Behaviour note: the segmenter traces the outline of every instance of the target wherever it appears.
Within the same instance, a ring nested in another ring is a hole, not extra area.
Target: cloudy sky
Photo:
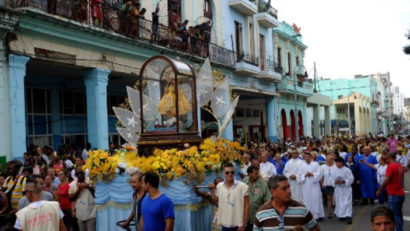
[[[272,4],[278,11],[279,20],[300,26],[303,40],[308,47],[305,56],[305,65],[308,70],[312,70],[314,61],[317,66],[318,76],[328,78],[352,78],[356,74],[371,74],[381,72],[390,72],[393,86],[400,86],[400,91],[410,98],[410,56],[406,56],[402,51],[402,47],[410,42],[405,35],[410,26],[410,0],[345,0],[341,1],[323,0],[272,0]]]

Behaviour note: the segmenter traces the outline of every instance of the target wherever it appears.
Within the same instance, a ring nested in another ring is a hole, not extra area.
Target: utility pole
[[[317,73],[316,66],[316,62],[314,62],[314,93],[317,93]]]
[[[348,130],[349,134],[348,132],[349,136],[351,133],[351,129],[350,114],[350,95],[348,95],[347,111],[348,115],[348,126],[349,132]]]

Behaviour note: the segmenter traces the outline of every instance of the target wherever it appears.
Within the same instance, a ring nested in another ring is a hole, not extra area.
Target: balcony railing
[[[251,55],[247,53],[242,52],[238,52],[240,53],[237,53],[237,62],[245,62],[247,63],[255,66],[259,66],[259,58],[257,56]]]
[[[258,8],[258,12],[266,12],[272,16],[276,19],[278,19],[278,11],[270,5],[269,4],[268,2],[260,1],[259,0]]]
[[[120,34],[132,39],[158,45],[170,49],[185,53],[189,55],[198,56],[202,58],[210,57],[211,62],[231,67],[235,67],[235,53],[232,51],[214,44],[210,42],[211,38],[211,23],[205,23],[181,30],[181,23],[176,23],[172,26],[167,26],[147,20],[142,16],[138,16],[132,13],[135,6],[125,4],[121,8],[104,2],[95,4],[95,1],[85,0],[14,0],[12,6],[16,8],[23,7],[35,8],[53,15],[57,15],[72,20],[91,26]],[[148,14],[151,18],[151,13]]]

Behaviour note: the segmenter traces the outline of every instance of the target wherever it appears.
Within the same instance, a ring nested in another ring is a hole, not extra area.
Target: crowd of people
[[[319,230],[319,225],[322,220],[334,218],[351,225],[353,221],[353,206],[373,204],[388,205],[385,210],[390,214],[397,231],[403,230],[403,216],[402,209],[405,197],[404,184],[404,173],[410,166],[410,137],[396,137],[392,134],[389,138],[368,136],[357,137],[339,136],[326,137],[320,140],[306,138],[297,143],[290,140],[280,144],[274,143],[251,143],[250,147],[243,155],[244,164],[240,170],[230,163],[224,166],[223,171],[224,179],[218,179],[212,184],[208,185],[210,193],[193,188],[198,194],[210,200],[212,204],[217,205],[215,220],[215,230],[260,230],[292,228],[296,230],[303,230],[302,226],[309,230]],[[375,230],[379,230],[377,224],[372,223]]]
[[[330,136],[319,140],[305,138],[298,142],[287,140],[282,143],[253,143],[243,153],[243,164],[223,163],[222,174],[206,187],[193,187],[194,191],[215,206],[214,226],[215,230],[266,230],[272,228],[280,230],[291,228],[298,230],[319,230],[320,222],[325,219],[336,219],[351,224],[353,220],[353,206],[373,204],[387,205],[372,213],[372,227],[377,231],[377,224],[386,222],[377,216],[389,219],[397,231],[403,231],[404,173],[410,166],[410,137],[405,138],[392,136],[388,138],[367,136],[358,137]],[[62,145],[57,152],[48,147],[41,148],[31,144],[24,156],[24,161],[14,160],[7,162],[6,169],[0,169],[0,184],[3,188],[0,192],[0,229],[13,230],[46,230],[47,225],[52,225],[60,230],[96,230],[96,207],[94,201],[94,186],[89,182],[88,169],[82,169],[92,145],[87,144],[83,151]],[[131,225],[145,231],[172,230],[174,219],[174,208],[171,200],[159,190],[160,177],[153,172],[137,173],[130,177],[130,183],[134,190],[132,212],[126,221],[120,224],[125,228]],[[110,153],[115,153],[114,145],[110,145]]]
[[[5,169],[0,169],[1,174],[0,179],[1,190],[0,197],[1,204],[0,211],[0,230],[51,230],[44,228],[48,225],[60,226],[60,230],[78,230],[82,231],[91,230],[96,230],[96,209],[94,203],[94,188],[90,183],[88,177],[88,169],[84,170],[82,167],[88,157],[88,152],[91,148],[91,144],[87,144],[84,150],[78,150],[73,147],[61,146],[59,150],[55,151],[49,147],[42,148],[31,144],[24,156],[23,161],[17,160],[8,161]]]
[[[177,3],[171,2],[165,12],[161,12],[158,3],[151,15],[147,15],[147,10],[141,4],[139,0],[114,1],[110,2],[105,0],[93,0],[89,1],[83,0],[64,1],[48,0],[46,5],[48,9],[43,9],[51,14],[57,14],[74,20],[83,23],[87,23],[89,18],[93,26],[102,28],[113,31],[134,39],[147,41],[168,47],[195,54],[203,57],[207,57],[209,53],[209,45],[211,37],[212,16],[204,17],[203,22],[192,26],[188,26],[189,20],[181,20],[180,7]],[[36,5],[38,2],[32,2],[16,1],[15,6],[24,6],[29,3],[31,7],[35,7],[44,8],[43,4]]]

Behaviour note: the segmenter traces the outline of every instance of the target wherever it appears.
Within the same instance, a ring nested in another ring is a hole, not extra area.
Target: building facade
[[[355,105],[350,105],[350,111],[353,112],[356,103],[359,107],[356,113],[363,113],[364,118],[367,118],[367,110],[369,110],[370,120],[371,122],[368,127],[366,123],[365,127],[360,124],[362,122],[360,115],[356,121],[354,126],[350,123],[351,134],[357,134],[370,133],[375,134],[382,131],[384,121],[381,120],[380,113],[381,95],[378,90],[378,80],[370,75],[365,76],[361,75],[357,75],[352,79],[326,79],[320,78],[317,82],[317,89],[319,93],[330,97],[332,101],[340,103],[339,101],[345,98],[350,99],[353,94],[358,94],[361,100],[370,102],[368,107],[366,103],[360,102],[354,103],[350,102]],[[347,118],[347,105],[345,110],[340,106],[332,105],[330,114],[332,119],[332,132],[348,131],[349,122],[355,118],[352,114],[349,121]]]
[[[126,94],[125,86],[131,86],[136,83],[142,64],[150,57],[160,54],[179,59],[197,66],[203,63],[206,57],[210,58],[212,67],[230,78],[230,88],[233,94],[241,97],[233,120],[222,136],[229,139],[239,137],[245,140],[266,139],[276,141],[281,130],[276,125],[280,121],[279,100],[286,111],[290,127],[291,78],[295,67],[303,64],[303,53],[306,48],[299,38],[286,35],[289,27],[273,31],[280,26],[276,10],[265,1],[235,0],[224,1],[206,0],[178,0],[156,1],[140,0],[140,14],[145,11],[145,15],[136,20],[130,17],[128,11],[133,2],[111,1],[103,6],[97,6],[97,11],[91,11],[87,4],[83,8],[67,0],[56,2],[43,0],[5,1],[0,11],[2,43],[1,51],[0,108],[1,126],[5,130],[0,135],[0,155],[10,158],[21,158],[29,144],[57,148],[64,144],[82,148],[89,141],[93,148],[107,149],[110,142],[119,145],[123,142],[115,127],[117,121],[111,108],[125,102]],[[303,87],[298,85],[298,114],[303,118],[298,121],[304,121],[306,98],[312,93],[308,83],[304,83]],[[203,125],[213,120],[202,110],[199,116]],[[208,126],[201,131],[204,136],[213,134],[214,128]],[[291,54],[289,62],[285,53],[278,54],[278,47]],[[279,96],[277,89],[282,89],[284,96]],[[282,40],[275,43],[275,38]],[[289,73],[283,73],[287,68]]]
[[[229,49],[235,50],[236,56],[236,63],[234,72],[230,76],[232,93],[240,96],[239,101],[234,118],[231,124],[225,132],[224,137],[230,139],[236,138],[247,144],[250,140],[258,141],[268,139],[274,141],[277,139],[276,120],[276,109],[277,101],[276,84],[280,81],[281,77],[280,73],[275,69],[273,51],[273,29],[279,26],[276,10],[266,3],[267,1],[232,0],[228,1],[220,1],[223,9],[222,20],[224,24],[223,32],[229,44]]]
[[[370,75],[377,80],[378,88],[378,94],[380,102],[378,109],[378,115],[377,120],[380,121],[380,131],[384,133],[384,134],[388,134],[392,132],[394,128],[394,116],[393,112],[394,108],[393,104],[393,100],[392,83],[390,79],[390,73],[389,72],[385,73],[379,73]]]
[[[93,148],[108,149],[109,143],[119,144],[123,142],[114,127],[117,121],[111,108],[123,103],[126,96],[125,85],[133,86],[136,82],[142,64],[150,57],[161,54],[180,59],[192,64],[200,65],[208,56],[213,66],[229,76],[234,72],[236,63],[235,53],[231,48],[230,36],[223,32],[222,15],[226,10],[221,2],[208,0],[201,1],[185,0],[153,1],[140,0],[141,7],[146,9],[145,19],[141,18],[136,21],[123,9],[128,3],[114,1],[98,9],[99,14],[92,14],[89,8],[78,7],[70,1],[57,1],[56,5],[44,0],[31,1],[5,1],[0,11],[2,38],[0,76],[0,121],[3,131],[0,135],[0,154],[8,159],[21,158],[29,144],[45,145],[57,148],[63,144],[83,148],[86,142],[90,142]],[[175,25],[188,19],[184,34],[175,33]],[[158,20],[151,18],[152,11],[158,14]],[[186,41],[187,34],[193,39]]]
[[[307,105],[307,98],[313,95],[313,86],[311,82],[307,80],[308,76],[304,64],[304,56],[307,46],[303,43],[301,38],[300,29],[295,25],[292,26],[286,22],[282,22],[279,27],[274,29],[274,51],[275,61],[277,64],[277,70],[282,73],[282,78],[278,85],[278,92],[280,95],[278,98],[278,106],[277,110],[279,113],[276,120],[277,132],[280,139],[295,139],[299,137],[305,136],[307,129],[306,109]]]

